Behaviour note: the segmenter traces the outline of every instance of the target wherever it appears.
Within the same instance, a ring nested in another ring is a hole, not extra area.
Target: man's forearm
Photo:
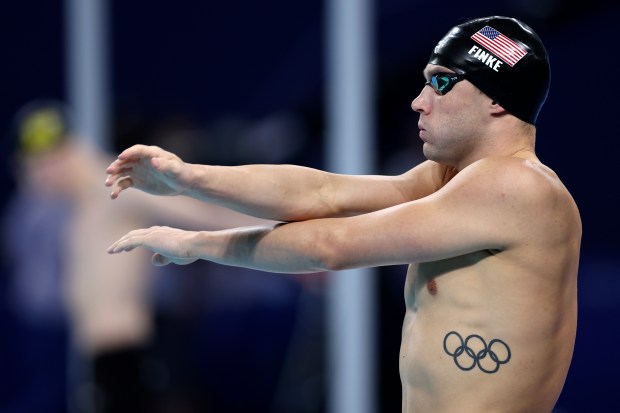
[[[297,221],[336,215],[335,204],[328,189],[329,173],[305,167],[290,165],[250,165],[230,167],[224,166],[198,165],[193,164],[192,169],[192,184],[184,193],[185,195],[230,208],[251,216],[278,221]]]
[[[281,224],[274,227],[249,227],[230,230],[207,232],[195,232],[188,241],[187,251],[189,257],[202,259],[225,265],[237,266],[271,272],[290,273],[307,273],[324,271],[330,269],[329,256],[321,247],[321,243],[317,241],[317,235],[311,231],[301,236],[291,228],[284,228],[291,224]]]
[[[250,165],[233,167],[190,164],[183,162],[178,156],[154,146],[136,145],[122,152],[108,167],[105,185],[112,188],[110,195],[112,199],[117,199],[122,191],[132,188],[156,195],[170,196],[182,194],[225,207],[256,217],[277,221],[303,221],[311,219],[352,216],[375,211],[423,197],[433,192],[434,182],[427,178],[429,168],[423,168],[420,174],[414,170],[400,176],[354,175],[335,174],[306,167],[291,165]]]
[[[112,244],[107,250],[111,254],[131,251],[139,247],[146,248],[154,252],[153,261],[155,265],[165,265],[171,263],[185,265],[201,259],[231,266],[236,266],[272,272],[293,273],[317,272],[330,269],[338,263],[330,257],[335,257],[334,251],[329,246],[329,228],[310,220],[299,223],[283,224],[272,226],[248,227],[217,231],[187,231],[174,228],[158,226],[131,231]]]
[[[193,174],[192,183],[184,194],[209,202],[221,205],[255,217],[284,222],[303,221],[311,219],[353,216],[379,210],[424,196],[431,192],[426,183],[422,185],[417,184],[411,185],[411,180],[396,177],[372,175],[350,175],[336,174],[297,165],[247,165],[230,167],[226,166],[192,165]]]

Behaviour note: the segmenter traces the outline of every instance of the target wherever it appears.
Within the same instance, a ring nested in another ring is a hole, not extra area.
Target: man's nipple
[[[427,281],[427,289],[429,293],[433,296],[437,294],[438,291],[437,284],[434,278],[432,278]]]

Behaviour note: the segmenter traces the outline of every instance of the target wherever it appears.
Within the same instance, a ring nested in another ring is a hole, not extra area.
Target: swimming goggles
[[[450,91],[455,84],[465,79],[465,74],[449,73],[437,73],[432,75],[430,80],[429,80],[424,84],[431,86],[434,90],[434,91],[440,95],[444,95]]]

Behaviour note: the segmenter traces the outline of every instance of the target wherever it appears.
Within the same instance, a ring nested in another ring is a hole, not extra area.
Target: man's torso
[[[526,236],[514,247],[500,251],[482,251],[434,262],[412,264],[409,269],[404,293],[406,305],[400,356],[400,369],[403,388],[403,412],[529,412],[550,412],[562,388],[572,356],[575,336],[577,311],[576,281],[581,230],[577,209],[558,179],[554,205],[544,205],[517,218],[527,227]]]

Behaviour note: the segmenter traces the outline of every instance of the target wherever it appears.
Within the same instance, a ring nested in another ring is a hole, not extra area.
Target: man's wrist
[[[210,168],[213,168],[209,165],[193,164],[186,164],[188,176],[186,185],[184,190],[180,194],[197,199],[203,199],[208,198],[209,190],[209,182]]]

